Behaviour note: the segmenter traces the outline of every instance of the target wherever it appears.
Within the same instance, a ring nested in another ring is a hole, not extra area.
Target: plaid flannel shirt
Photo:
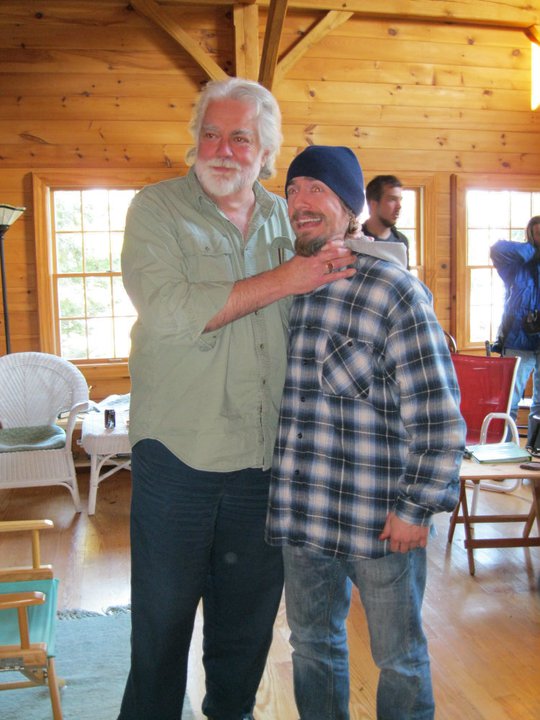
[[[459,410],[459,389],[443,333],[434,314],[429,290],[410,273],[390,262],[360,254],[357,261],[357,274],[351,279],[340,280],[295,299],[291,310],[288,367],[274,458],[266,538],[270,544],[306,545],[331,556],[377,558],[390,552],[388,541],[378,540],[388,514],[392,510],[402,519],[413,524],[428,525],[434,512],[453,510],[458,499],[459,469],[465,442],[465,426]]]

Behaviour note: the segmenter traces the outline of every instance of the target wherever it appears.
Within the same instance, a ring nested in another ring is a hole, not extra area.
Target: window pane
[[[71,318],[76,317],[80,318],[85,316],[84,291],[84,282],[82,278],[76,278],[69,277],[59,279],[57,286],[58,290],[59,318]]]
[[[115,277],[113,280],[113,298],[114,316],[127,316],[135,318],[137,312],[131,302],[131,301],[124,288],[121,277]]]
[[[88,320],[88,352],[90,357],[111,358],[115,357],[114,350],[113,327],[112,318],[103,318],[99,319],[96,318]]]
[[[55,225],[57,230],[62,231],[75,231],[80,230],[82,226],[81,209],[81,193],[78,191],[56,191],[54,194],[54,205]]]
[[[467,260],[469,266],[486,265],[489,263],[489,249],[491,244],[491,237],[488,229],[482,228],[483,229],[470,230],[468,236],[468,256]]]
[[[107,232],[87,232],[84,236],[85,268],[85,272],[89,273],[96,272],[107,272],[111,270],[109,235]]]
[[[83,270],[83,256],[82,235],[79,233],[57,233],[56,238],[56,254],[57,272],[62,273],[81,273]]]
[[[95,277],[89,276],[86,280],[86,293],[87,311],[88,317],[112,316],[112,288],[111,279],[107,277]]]
[[[123,232],[111,232],[110,236],[111,248],[111,256],[112,270],[116,272],[121,272],[121,253],[123,242],[123,237],[124,233]]]
[[[127,210],[135,194],[135,190],[111,190],[109,193],[110,226],[112,230],[123,232],[125,225],[125,221]]]
[[[525,228],[532,214],[531,209],[531,197],[530,193],[520,192],[511,192],[511,225],[514,227],[520,227]]]
[[[476,342],[483,342],[491,338],[491,309],[492,287],[492,273],[490,269],[471,270],[471,291],[470,300],[471,308],[470,327],[471,341]]]
[[[83,359],[88,358],[86,334],[86,324],[84,320],[61,320],[60,326],[61,356],[70,359]]]
[[[399,228],[402,229],[404,228],[413,230],[416,225],[416,193],[414,190],[402,189],[402,205],[399,218]]]
[[[92,190],[86,190],[82,192],[83,212],[83,225],[85,232],[94,230],[98,230],[109,227],[108,196],[108,191],[104,189],[96,189]]]

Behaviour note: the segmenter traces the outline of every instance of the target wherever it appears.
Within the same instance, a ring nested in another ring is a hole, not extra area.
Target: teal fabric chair
[[[62,720],[59,684],[55,668],[55,641],[58,581],[53,575],[52,567],[41,563],[40,541],[39,532],[54,527],[50,520],[0,522],[0,534],[8,532],[26,532],[31,542],[32,564],[20,567],[0,568],[0,671],[0,690],[18,690],[46,685],[49,690],[53,720]],[[9,673],[6,683],[1,679],[4,672]]]

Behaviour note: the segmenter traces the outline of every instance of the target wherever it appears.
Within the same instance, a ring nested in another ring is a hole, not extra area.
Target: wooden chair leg
[[[533,502],[527,519],[523,531],[523,538],[529,537],[531,531],[536,517],[536,510],[534,502]]]
[[[465,487],[465,481],[461,481],[460,505],[461,505],[463,521],[465,537],[465,547],[467,552],[469,571],[473,577],[475,573],[475,565],[473,551],[473,532],[471,524]]]
[[[56,673],[54,657],[48,658],[48,683],[52,709],[54,720],[63,720],[63,717],[60,698],[59,685],[58,679]]]
[[[460,482],[460,495],[458,501],[454,510],[452,513],[449,524],[448,539],[447,538],[448,544],[452,542],[457,522],[462,501],[462,496],[465,491],[464,484]]]

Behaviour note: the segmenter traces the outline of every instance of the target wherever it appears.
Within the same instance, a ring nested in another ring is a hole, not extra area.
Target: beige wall
[[[356,151],[367,179],[380,172],[393,172],[406,181],[423,179],[429,186],[433,233],[427,239],[426,280],[434,293],[437,313],[443,326],[450,328],[451,306],[450,178],[452,174],[534,175],[540,166],[539,112],[530,112],[530,44],[522,30],[372,19],[356,15],[317,42],[273,87],[283,112],[284,140],[277,177],[266,185],[281,194],[286,167],[297,151],[309,143],[346,144]],[[5,237],[12,350],[40,349],[37,302],[32,173],[53,169],[86,170],[143,169],[185,173],[184,155],[191,142],[187,128],[192,102],[207,76],[176,41],[149,20],[118,0],[50,0],[42,5],[32,0],[3,0],[0,10],[0,201],[28,208]],[[194,8],[165,4],[166,9],[212,58],[231,75],[235,73],[233,13],[230,6]],[[288,10],[280,48],[281,55],[307,33],[322,13]],[[266,10],[259,11],[260,47],[265,30]]]

